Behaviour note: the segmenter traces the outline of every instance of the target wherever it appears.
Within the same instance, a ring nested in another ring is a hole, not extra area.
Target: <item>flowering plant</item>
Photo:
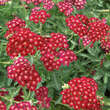
[[[0,110],[62,110],[109,110],[110,106],[110,87],[109,85],[110,75],[110,22],[109,18],[110,10],[109,11],[110,2],[106,0],[0,0],[0,66]]]

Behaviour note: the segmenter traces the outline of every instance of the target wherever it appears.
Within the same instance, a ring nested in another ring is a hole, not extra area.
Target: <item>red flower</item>
[[[72,107],[76,110],[81,110],[79,109],[88,110],[102,110],[101,107],[100,100],[97,98],[96,93],[96,92],[98,88],[97,83],[93,80],[95,79],[83,77],[81,78],[75,78],[71,80],[68,82],[69,88],[65,89],[61,91],[62,97],[62,102],[63,104],[67,104],[71,107]]]

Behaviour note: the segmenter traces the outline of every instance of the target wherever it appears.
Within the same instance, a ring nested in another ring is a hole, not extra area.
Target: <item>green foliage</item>
[[[104,97],[104,101],[105,105],[102,110],[110,110],[110,96],[105,96],[106,90],[109,90],[109,95],[110,93],[110,55],[105,54],[103,50],[100,47],[98,42],[95,43],[93,48],[88,47],[83,47],[82,42],[79,45],[78,40],[78,35],[77,35],[70,30],[66,25],[65,21],[66,17],[61,13],[59,12],[57,7],[55,5],[53,9],[52,9],[48,11],[52,16],[48,19],[44,25],[39,24],[41,23],[35,24],[28,19],[30,12],[30,10],[35,7],[34,6],[33,4],[28,4],[29,10],[22,6],[26,4],[25,2],[20,2],[20,0],[12,0],[11,4],[8,3],[4,6],[0,6],[0,88],[5,88],[9,91],[9,95],[5,98],[7,105],[9,109],[10,105],[14,103],[13,101],[9,103],[8,104],[8,100],[13,99],[18,93],[21,87],[22,86],[19,86],[17,82],[15,82],[7,77],[7,67],[13,62],[7,54],[6,51],[6,46],[8,41],[4,37],[5,31],[6,33],[7,28],[5,24],[16,16],[26,21],[26,27],[31,28],[32,31],[41,35],[49,35],[49,33],[54,32],[59,32],[66,35],[68,38],[70,49],[74,51],[78,58],[79,59],[75,62],[74,62],[67,67],[68,66],[61,66],[61,68],[57,71],[49,72],[44,68],[43,64],[40,60],[40,53],[38,50],[34,56],[28,56],[26,57],[31,63],[36,65],[36,69],[39,73],[42,78],[41,82],[38,86],[38,88],[42,86],[42,85],[48,87],[49,91],[49,96],[52,97],[51,107],[47,110],[72,110],[67,106],[63,105],[61,102],[61,97],[60,93],[62,89],[62,85],[72,79],[72,78],[85,76],[90,77],[95,79],[98,84],[99,90],[97,94],[97,95],[102,96]],[[110,25],[110,0],[87,0],[87,3],[84,10],[74,10],[73,15],[77,14],[75,13],[83,14],[89,17],[106,18],[107,20],[107,24]],[[27,100],[31,100],[36,103],[33,92],[29,92],[24,86],[23,88],[24,96],[23,96],[25,101]],[[100,63],[103,58],[104,60],[103,64],[101,67]],[[52,0],[56,3],[57,3],[62,0]],[[92,72],[95,71],[94,75]],[[103,11],[105,10],[109,10],[109,11]]]

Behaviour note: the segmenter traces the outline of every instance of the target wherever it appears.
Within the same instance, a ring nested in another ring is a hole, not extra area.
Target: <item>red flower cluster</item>
[[[72,9],[72,4],[70,2],[60,1],[62,2],[58,2],[57,6],[59,9],[59,11],[64,13],[66,15],[64,16],[69,16],[72,12],[74,9],[73,7]]]
[[[6,5],[4,4],[10,0],[0,0],[0,5]]]
[[[30,62],[26,59],[23,57],[19,57],[18,59],[13,62],[15,63],[7,68],[8,74],[8,78],[13,79],[18,82],[18,83],[24,87],[25,86],[27,86],[28,89],[32,91],[34,91],[35,90],[37,85],[41,80],[41,78],[38,73],[35,69],[35,66],[33,65],[31,66]]]
[[[61,65],[61,64],[66,65],[68,66],[70,62],[71,63],[73,61],[77,60],[77,59],[76,55],[72,51],[68,49],[68,45],[69,46],[67,42],[68,42],[65,35],[58,33],[52,33],[50,34],[51,38],[43,38],[43,42],[44,41],[39,49],[41,51],[42,57],[41,56],[41,61],[43,61],[45,67],[48,71],[52,71],[52,70],[56,69],[58,70]]]
[[[40,11],[37,10],[35,11],[36,10],[32,11],[30,16],[29,17],[30,21],[32,21],[37,24],[38,22],[39,24],[39,21],[43,24],[46,22],[47,18],[51,17],[50,16],[50,14],[46,14],[48,13],[44,10],[40,10]]]
[[[106,36],[101,39],[101,46],[103,50],[107,53],[109,53],[110,51],[110,33],[108,32]]]
[[[79,35],[79,36],[83,41],[84,46],[88,45],[89,43],[93,43],[93,44],[97,41],[101,40],[102,38],[106,36],[108,30],[110,30],[110,28],[106,23],[105,25],[104,19],[102,20],[97,19],[99,18],[89,18],[84,15],[80,15],[78,14],[75,16],[71,16],[66,19],[67,26],[75,33]]]
[[[3,101],[0,100],[0,110],[7,110],[6,105]]]
[[[35,47],[38,43],[37,40],[39,36],[40,35],[38,35],[30,30],[29,28],[20,28],[18,32],[17,30],[16,34],[15,32],[11,38],[9,38],[9,43],[8,41],[6,50],[8,55],[11,56],[15,57],[19,55],[20,54],[23,56],[27,56],[29,54],[34,55],[36,52]]]
[[[18,96],[17,94],[14,98],[15,101],[20,101],[24,99],[22,96],[24,95],[22,88],[21,88],[18,94]]]
[[[101,110],[101,106],[100,101],[97,97],[96,94],[96,92],[98,88],[97,83],[93,80],[95,79],[83,77],[81,78],[75,78],[69,81],[68,83],[69,87],[68,89],[64,89],[61,93],[63,97],[62,98],[62,102],[63,104],[67,104],[71,107],[72,107],[76,110],[81,110],[79,109],[88,110]]]
[[[53,9],[54,3],[52,0],[22,0],[24,1],[28,4],[33,3],[35,5],[40,5],[38,4],[43,3],[43,7],[48,10],[50,10],[52,7]]]
[[[20,1],[25,1],[27,4],[34,3],[38,1],[41,1],[39,0],[22,0]]]
[[[38,104],[40,104],[42,108],[47,108],[47,110],[50,106],[50,103],[51,99],[52,98],[48,97],[48,88],[44,87],[41,87],[35,91],[36,97],[37,101],[38,99]]]
[[[70,3],[74,6],[75,6],[77,10],[83,9],[85,4],[86,4],[86,0],[64,0],[65,2],[69,2]]]
[[[56,49],[65,49],[69,47],[68,43],[67,38],[65,35],[58,33],[53,33],[55,32],[51,33],[50,34],[51,37],[49,38],[43,38],[43,40],[40,50],[42,55],[43,55],[48,52],[54,54],[54,51],[56,51]]]
[[[6,88],[0,88],[0,96],[3,96],[8,95],[9,92],[4,89]],[[0,110],[8,110],[6,109],[6,105],[3,101],[2,102],[0,98]]]
[[[37,107],[30,104],[30,102],[19,102],[21,103],[15,103],[14,105],[10,105],[12,106],[8,109],[11,110],[37,110]]]
[[[51,0],[43,0],[43,7],[48,10],[52,9],[55,3]]]
[[[70,63],[77,60],[77,58],[73,51],[69,50],[61,50],[57,52],[55,52],[55,54],[48,53],[41,57],[41,61],[43,61],[45,68],[49,71],[51,71],[55,69],[58,70],[62,63],[65,67],[65,65],[69,66]]]
[[[25,21],[17,17],[15,17],[15,18],[7,23],[6,25],[6,27],[7,25],[9,30],[6,32],[5,37],[7,37],[11,34],[12,34],[18,30],[23,27],[25,27],[26,23],[25,25]]]

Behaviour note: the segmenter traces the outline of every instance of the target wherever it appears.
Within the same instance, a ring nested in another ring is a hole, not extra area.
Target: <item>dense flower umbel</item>
[[[55,3],[51,0],[43,0],[43,8],[47,9],[48,10],[52,9]]]
[[[48,52],[54,54],[55,53],[57,49],[65,49],[69,47],[68,43],[67,38],[66,36],[60,33],[53,33],[55,32],[51,33],[50,34],[51,37],[49,38],[43,38],[43,42],[44,40],[43,45],[42,44],[40,50],[42,55],[43,55]]]
[[[9,110],[37,110],[37,107],[30,104],[30,102],[21,102],[19,103],[15,103],[15,104],[10,106]]]
[[[108,32],[106,36],[101,39],[101,46],[103,50],[107,53],[109,53],[110,51],[110,33]]]
[[[13,79],[13,80],[18,82],[19,84],[23,86],[27,86],[28,89],[32,91],[34,91],[35,90],[37,85],[41,80],[41,78],[38,73],[35,69],[35,66],[33,65],[31,66],[30,62],[26,59],[23,57],[19,57],[18,59],[13,62],[15,63],[7,68],[8,72],[8,78]]]
[[[18,29],[20,30],[18,31],[14,34],[13,35],[10,39],[9,37],[9,43],[8,41],[6,50],[8,55],[11,56],[15,57],[19,55],[20,53],[22,57],[23,56],[27,56],[29,54],[34,55],[36,52],[35,46],[38,45],[38,40],[37,40],[39,37],[40,36],[30,30],[29,28],[20,28],[22,29]]]
[[[6,104],[2,101],[0,99],[0,110],[8,110],[6,108]]]
[[[16,16],[13,20],[9,21],[7,21],[9,22],[5,25],[8,26],[9,31],[8,29],[5,35],[5,37],[9,37],[7,36],[10,35],[10,34],[15,32],[20,28],[25,27],[26,23],[25,25],[25,21],[17,17]]]
[[[41,52],[42,57],[41,58],[40,60],[43,61],[45,68],[49,71],[51,71],[55,69],[58,70],[61,65],[61,64],[69,66],[69,64],[73,61],[77,60],[77,58],[75,54],[70,50],[67,48],[69,47],[68,42],[65,35],[58,33],[51,33],[50,36],[52,37],[48,38],[43,38],[44,42],[39,49]]]
[[[28,4],[32,3],[36,5],[38,5],[44,0],[22,0],[20,1],[24,1]]]
[[[101,20],[97,18],[90,18],[90,19],[85,16],[86,15],[81,15],[77,14],[76,16],[71,16],[66,19],[67,26],[73,31],[77,34],[79,35],[79,36],[83,41],[84,46],[89,45],[87,44],[93,43],[93,45],[96,41],[100,40],[105,36],[106,36],[107,33],[110,29],[110,27],[106,24],[105,23],[104,19]]]
[[[6,3],[10,0],[0,0],[0,5],[5,5],[5,3]]]
[[[28,4],[33,3],[35,5],[40,5],[38,4],[43,3],[43,8],[48,9],[46,10],[50,10],[52,7],[53,9],[53,7],[55,3],[51,0],[22,0],[24,1]]]
[[[52,98],[48,97],[48,88],[46,87],[40,87],[38,90],[37,88],[35,92],[36,96],[37,101],[38,99],[38,104],[40,104],[42,108],[49,108],[50,107],[50,103],[51,99]]]
[[[65,67],[65,65],[68,66],[69,66],[70,63],[77,60],[77,58],[73,51],[69,50],[61,50],[57,52],[55,52],[55,54],[48,53],[41,57],[41,61],[43,61],[45,68],[49,71],[55,70],[53,69],[59,70],[59,69],[62,63]]]
[[[62,102],[63,104],[67,104],[71,107],[72,107],[76,110],[81,110],[79,109],[88,110],[101,110],[101,106],[100,101],[97,97],[96,94],[96,92],[98,88],[97,83],[93,80],[95,79],[84,77],[80,78],[75,78],[71,80],[68,82],[69,88],[67,88],[63,90],[62,89],[61,95],[62,93]]]
[[[38,22],[39,24],[39,21],[43,24],[46,22],[47,18],[51,17],[50,16],[50,14],[46,14],[48,13],[44,10],[40,10],[40,11],[37,10],[35,11],[36,10],[32,11],[30,16],[29,17],[30,21],[32,21],[37,24]]]
[[[61,2],[63,1],[59,2],[58,2],[57,6],[58,6],[60,12],[62,12],[66,15],[64,16],[69,16],[72,12],[74,9],[73,7],[72,9],[72,4],[68,2],[63,2],[65,1]]]
[[[68,2],[75,6],[77,10],[83,9],[85,4],[87,3],[86,0],[65,0],[63,1]]]

